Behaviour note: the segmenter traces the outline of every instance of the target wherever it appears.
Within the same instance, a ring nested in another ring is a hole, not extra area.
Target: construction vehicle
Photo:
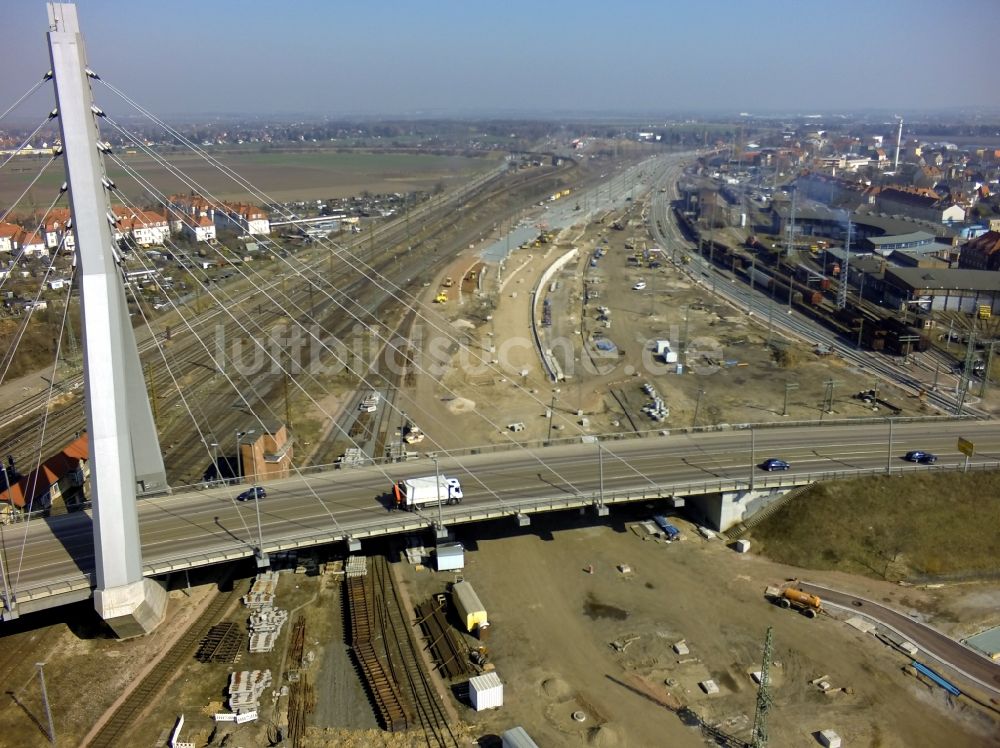
[[[470,662],[481,670],[486,666],[489,660],[489,655],[487,647],[483,646],[480,646],[474,649],[470,649]]]
[[[454,284],[453,278],[449,276],[444,279],[441,285],[445,288],[451,288]]]
[[[765,597],[781,608],[793,608],[809,618],[815,618],[822,610],[822,604],[819,597],[793,587],[779,587],[769,586],[764,590]]]
[[[448,296],[447,292],[442,290],[436,295],[434,299],[434,303],[446,303],[448,300]]]

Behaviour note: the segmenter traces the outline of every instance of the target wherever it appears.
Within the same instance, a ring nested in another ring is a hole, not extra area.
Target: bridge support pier
[[[166,588],[156,580],[148,578],[120,586],[94,590],[95,609],[119,639],[126,639],[144,635],[153,631],[162,621],[165,614],[167,598]]]

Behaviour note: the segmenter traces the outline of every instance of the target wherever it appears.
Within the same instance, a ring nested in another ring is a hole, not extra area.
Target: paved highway
[[[466,498],[462,505],[442,508],[445,524],[591,503],[601,494],[601,468],[606,503],[679,495],[694,495],[748,487],[752,474],[757,489],[879,472],[929,469],[904,462],[901,455],[910,449],[932,450],[942,458],[932,469],[955,469],[965,462],[955,449],[959,435],[976,442],[972,470],[1000,463],[1000,425],[981,421],[943,421],[895,423],[890,451],[888,424],[759,427],[749,430],[710,431],[616,441],[565,444],[529,450],[519,448],[440,458],[441,472],[461,478]],[[234,501],[240,487],[232,486],[140,500],[139,517],[143,558],[148,575],[251,555],[261,541],[266,551],[427,527],[437,518],[436,506],[420,515],[387,510],[390,481],[434,472],[430,459],[388,466],[328,471],[267,484],[268,497],[256,503]],[[93,567],[90,513],[77,513],[2,528],[7,585],[23,601],[57,583],[74,580],[81,590]],[[778,456],[792,463],[789,473],[765,473],[750,464]]]
[[[830,604],[864,615],[890,627],[939,661],[950,666],[996,696],[1000,694],[1000,665],[931,627],[883,605],[852,595],[815,584],[799,583],[799,587],[812,594],[818,595],[825,604]]]

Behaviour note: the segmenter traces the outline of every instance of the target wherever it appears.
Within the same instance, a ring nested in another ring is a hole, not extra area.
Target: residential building
[[[14,466],[9,466],[0,471],[0,501],[22,511],[44,511],[50,509],[54,501],[60,500],[69,505],[82,503],[89,498],[89,437],[85,432],[56,454],[46,460],[37,468],[25,475],[19,474]]]
[[[182,231],[184,235],[194,239],[197,243],[216,239],[216,227],[212,218],[206,215],[199,215],[197,216],[186,216],[182,222]]]
[[[971,240],[961,247],[959,258],[959,269],[1000,271],[1000,232],[991,230]]]
[[[0,222],[0,252],[14,252],[18,250],[19,246],[19,237],[23,234],[23,230],[19,226],[8,223]]]
[[[270,225],[268,216],[260,207],[244,204],[231,205],[227,204],[215,212],[216,227],[220,229],[230,228],[245,235],[270,235]]]
[[[23,232],[19,241],[22,254],[25,257],[48,255],[48,249],[43,235],[37,231],[30,234]]]

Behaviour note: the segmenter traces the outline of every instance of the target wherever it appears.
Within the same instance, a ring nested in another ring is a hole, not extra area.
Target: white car
[[[644,290],[646,287],[646,282],[641,280],[633,285],[632,289],[638,291]]]

